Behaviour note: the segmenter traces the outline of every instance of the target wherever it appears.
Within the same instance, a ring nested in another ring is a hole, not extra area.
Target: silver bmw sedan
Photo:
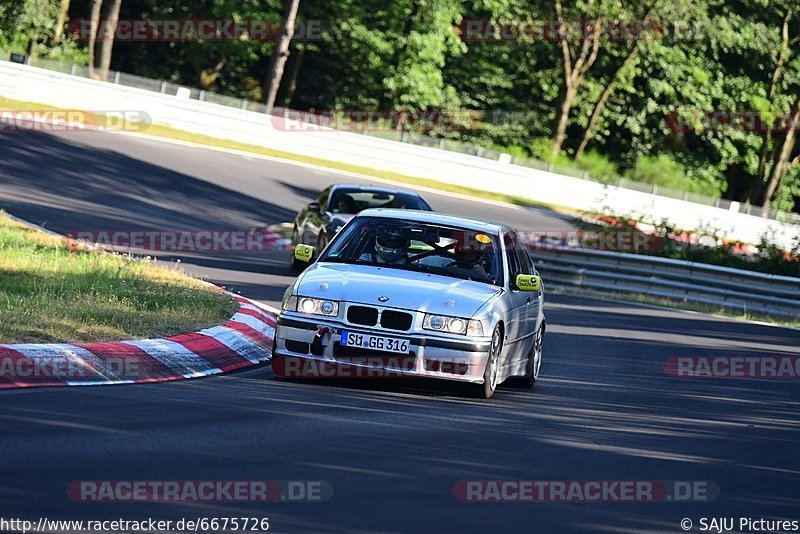
[[[274,341],[272,365],[275,376],[282,378],[317,377],[422,377],[465,382],[481,397],[490,398],[501,383],[512,377],[522,385],[532,386],[538,377],[542,361],[542,342],[546,327],[541,280],[522,241],[511,227],[474,219],[416,210],[371,209],[362,212],[350,221],[322,251],[301,243],[294,251],[299,261],[312,263],[285,292]]]

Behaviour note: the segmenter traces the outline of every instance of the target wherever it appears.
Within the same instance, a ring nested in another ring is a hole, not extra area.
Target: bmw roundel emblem
[[[383,303],[388,301],[389,299],[389,297],[387,296],[380,296],[379,298],[378,296],[378,301]]]

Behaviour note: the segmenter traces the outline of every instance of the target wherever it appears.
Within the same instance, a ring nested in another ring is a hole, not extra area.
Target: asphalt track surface
[[[449,385],[410,381],[350,381],[303,383],[276,381],[268,366],[228,376],[165,384],[20,390],[0,394],[0,517],[36,519],[171,519],[207,517],[269,517],[270,531],[429,532],[525,532],[618,531],[681,532],[680,521],[688,517],[698,533],[701,517],[800,519],[800,382],[796,379],[691,379],[668,377],[663,364],[671,356],[800,356],[800,332],[701,315],[550,294],[545,307],[549,323],[542,377],[533,389],[502,387],[490,402],[478,401]],[[11,133],[0,136],[0,208],[58,231],[129,229],[238,229],[287,221],[326,184],[354,179],[300,166],[117,135],[85,132],[71,134]],[[69,500],[65,489],[72,480],[254,480],[324,480],[334,488],[334,497],[324,502],[182,504],[170,503],[82,503]],[[651,480],[710,481],[721,494],[710,502],[460,502],[452,492],[459,480]],[[186,269],[275,306],[292,277],[285,252],[266,253],[213,253],[182,256]],[[520,229],[569,229],[569,221],[548,210],[514,208],[425,193],[434,209],[507,222]]]

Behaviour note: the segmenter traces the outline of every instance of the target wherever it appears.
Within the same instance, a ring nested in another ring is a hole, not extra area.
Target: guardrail
[[[539,249],[532,247],[531,254],[547,286],[574,289],[586,288],[594,292],[651,296],[699,304],[718,306],[726,311],[751,312],[792,319],[800,318],[800,279],[652,256],[574,248],[553,248]]]

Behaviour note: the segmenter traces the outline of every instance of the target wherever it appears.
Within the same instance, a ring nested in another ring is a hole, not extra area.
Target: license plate
[[[389,337],[364,334],[342,331],[340,342],[342,346],[378,350],[382,351],[406,354],[410,352],[410,345],[409,340]]]

